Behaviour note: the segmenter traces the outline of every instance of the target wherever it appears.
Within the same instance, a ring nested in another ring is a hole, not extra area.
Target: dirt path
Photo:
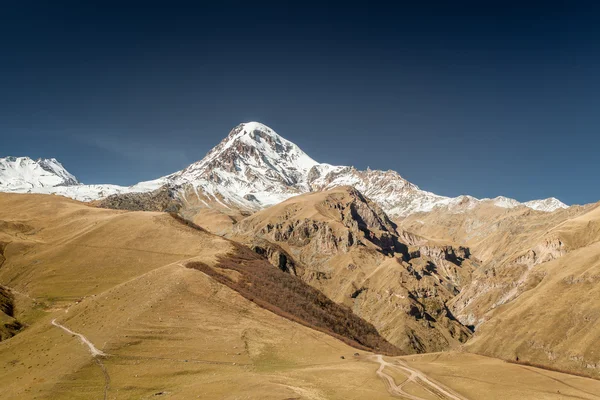
[[[62,329],[66,332],[70,334],[78,337],[82,343],[88,346],[90,352],[94,357],[99,356],[107,356],[107,354],[106,354],[100,350],[97,349],[86,337],[81,334],[74,332],[66,327],[55,321],[57,320],[55,319],[51,321],[52,325],[53,325]]]
[[[69,334],[75,336],[79,338],[81,342],[87,346],[95,361],[100,368],[103,374],[105,383],[104,384],[104,400],[107,400],[108,396],[108,392],[110,388],[110,377],[107,370],[105,366],[99,357],[106,357],[107,354],[98,349],[83,335],[75,332],[64,326],[56,321],[54,318],[51,322],[52,325],[62,329]]]
[[[376,373],[384,382],[390,394],[399,396],[411,400],[427,400],[404,391],[404,386],[411,382],[419,386],[436,397],[446,400],[467,400],[467,399],[441,384],[433,381],[428,376],[421,372],[410,367],[401,361],[396,360],[392,363],[385,361],[382,355],[375,355],[374,360],[380,364],[379,368]],[[393,377],[385,372],[385,368],[394,369],[398,370],[404,373],[408,373],[408,378],[403,382],[397,385]]]

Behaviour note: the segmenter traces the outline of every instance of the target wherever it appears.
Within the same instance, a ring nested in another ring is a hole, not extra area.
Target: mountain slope
[[[81,185],[54,160],[50,162],[43,161],[30,167],[31,161],[20,167],[11,161],[3,161],[11,167],[0,173],[0,191],[19,192],[55,193],[83,201],[97,200],[112,195],[154,191],[164,185],[179,192],[186,207],[229,209],[255,211],[278,203],[299,194],[330,189],[341,186],[353,186],[380,205],[389,215],[397,217],[409,215],[418,212],[428,212],[438,207],[445,207],[451,212],[461,212],[481,202],[488,202],[500,207],[509,208],[523,206],[549,212],[567,206],[554,198],[523,203],[503,197],[479,200],[470,196],[451,198],[425,191],[401,177],[397,172],[372,170],[360,171],[352,167],[317,163],[293,143],[283,138],[270,128],[258,122],[247,122],[239,125],[201,160],[182,170],[161,178],[127,187],[112,185]]]
[[[409,353],[439,351],[453,347],[466,340],[471,332],[455,319],[445,306],[469,280],[474,267],[469,258],[468,249],[428,242],[407,233],[397,233],[395,225],[377,205],[352,187],[346,186],[325,191],[300,195],[243,219],[236,224],[231,238],[246,244],[257,252],[268,256],[271,263],[281,269],[297,276],[335,301],[351,308],[355,313],[373,324],[388,341]]]
[[[116,211],[92,207],[59,196],[0,194],[0,242],[9,244],[2,247],[5,260],[0,269],[0,323],[13,323],[29,312],[11,298],[13,293],[31,299],[36,316],[27,318],[27,326],[14,336],[0,342],[0,397],[14,399],[47,398],[102,398],[102,393],[127,398],[146,398],[162,392],[181,398],[232,398],[250,395],[254,398],[293,398],[296,392],[281,383],[303,390],[346,391],[333,377],[341,373],[358,378],[365,375],[374,376],[372,363],[352,356],[359,350],[344,343],[386,344],[372,326],[298,279],[278,270],[247,248],[248,257],[239,257],[240,245],[187,225],[165,213]],[[234,281],[243,273],[252,284],[252,290],[273,295],[286,292],[285,298],[266,297],[249,299],[214,279],[221,274]],[[82,335],[108,356],[94,358],[76,336],[63,332],[52,320]],[[369,399],[371,391],[386,399],[385,386],[374,378],[361,392]],[[306,316],[318,312],[327,314],[316,327]],[[278,305],[289,299],[295,303],[278,311]],[[330,383],[318,382],[322,375],[331,376]],[[196,270],[197,263],[210,270]],[[6,321],[3,314],[15,317]],[[397,353],[388,343],[387,349]]]
[[[118,211],[94,208],[57,196],[0,194],[0,240],[6,261],[0,270],[0,283],[12,287],[15,299],[0,299],[0,303],[12,303],[7,310],[26,326],[14,336],[0,342],[0,397],[10,399],[148,399],[152,398],[253,399],[390,399],[390,382],[381,380],[381,365],[371,353],[356,349],[329,335],[299,324],[263,308],[202,272],[185,266],[196,260],[234,281],[241,275],[222,262],[234,247],[230,241],[187,226],[164,213]],[[444,353],[410,358],[385,357],[385,373],[404,380],[408,377],[407,366],[420,380],[428,376],[413,367],[433,369],[431,377],[468,398],[538,398],[559,400],[565,396],[591,400],[600,390],[600,382],[521,366],[464,353]],[[433,398],[414,379],[401,385],[412,397]],[[296,296],[293,301],[311,302],[311,298]],[[106,355],[92,355],[90,346]],[[24,304],[30,304],[32,311],[26,315]]]
[[[66,199],[47,196],[22,196],[3,194],[0,198],[0,224],[3,228],[0,234],[0,240],[10,242],[4,249],[5,259],[0,270],[0,284],[5,283],[19,291],[26,291],[37,298],[45,297],[47,302],[66,301],[75,297],[97,293],[105,285],[110,286],[149,270],[158,265],[188,259],[211,270],[216,258],[223,267],[233,265],[243,273],[247,270],[270,279],[266,283],[255,276],[254,289],[268,289],[273,293],[285,292],[296,301],[295,307],[283,309],[297,320],[304,321],[308,315],[327,306],[329,319],[317,326],[327,332],[334,331],[350,340],[368,346],[379,337],[374,328],[350,312],[327,300],[323,295],[301,281],[274,268],[259,256],[242,246],[213,235],[202,229],[195,229],[166,213],[124,212],[94,208]],[[344,336],[348,332],[359,332],[366,337]],[[353,330],[336,329],[336,322],[346,328],[350,324]],[[398,352],[389,344],[386,352]],[[262,301],[277,300],[276,294]],[[93,252],[105,253],[102,258]],[[151,251],[145,252],[147,242]],[[298,309],[304,314],[293,314]],[[131,262],[136,266],[124,267]],[[346,319],[338,321],[338,315]],[[144,259],[146,255],[154,260]]]
[[[600,356],[596,351],[599,332],[600,305],[597,289],[598,285],[600,250],[600,204],[574,206],[549,214],[524,208],[503,209],[483,203],[466,212],[452,215],[441,209],[425,214],[414,214],[398,222],[402,228],[429,238],[455,241],[469,246],[481,263],[460,293],[448,302],[448,307],[460,322],[475,327],[474,337],[467,343],[467,348],[478,353],[510,360],[529,363],[599,377],[600,373]]]
[[[598,339],[600,335],[600,245],[600,207],[596,206],[559,224],[544,234],[538,245],[506,265],[497,265],[494,277],[487,268],[485,275],[473,280],[474,287],[472,292],[482,293],[484,298],[490,294],[486,287],[493,285],[504,288],[504,294],[491,307],[481,298],[475,298],[473,303],[478,303],[481,311],[485,310],[482,306],[488,305],[484,318],[472,341],[468,346],[472,351],[496,357],[552,367],[600,378],[600,354],[598,350]],[[526,272],[516,279],[510,277],[510,272],[525,267]],[[477,304],[466,307],[470,313],[477,313]]]
[[[0,241],[9,242],[4,249],[6,260],[0,269],[0,284],[14,288],[14,294],[34,300],[35,318],[29,318],[27,326],[15,335],[0,342],[0,397],[8,399],[67,399],[130,398],[134,399],[171,397],[176,398],[230,399],[244,397],[267,399],[297,398],[305,393],[315,393],[316,398],[389,398],[385,385],[375,378],[373,362],[353,356],[358,350],[333,337],[266,310],[200,271],[184,267],[189,262],[201,262],[218,271],[217,259],[227,260],[235,245],[224,239],[187,226],[164,213],[126,212],[94,208],[59,196],[0,194]],[[0,323],[6,324],[4,315],[22,316],[26,310],[0,287]],[[307,290],[293,298],[303,309],[320,308],[315,290],[298,281]],[[82,335],[107,356],[94,357],[79,338],[53,325],[52,320]],[[340,377],[362,383],[361,387],[348,387],[338,382]],[[353,326],[364,325],[372,337],[377,336],[372,328],[354,316]],[[351,314],[334,303],[331,319],[340,313]],[[273,289],[277,291],[279,282],[275,279]],[[287,287],[288,292],[296,293],[294,287]],[[268,265],[277,274],[285,274]],[[6,332],[0,326],[0,337]]]

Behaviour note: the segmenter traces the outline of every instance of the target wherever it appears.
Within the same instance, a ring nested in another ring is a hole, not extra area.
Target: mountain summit
[[[395,171],[366,170],[361,171],[349,166],[335,166],[315,161],[296,145],[282,137],[269,127],[258,122],[247,122],[237,126],[201,160],[192,164],[183,170],[161,178],[128,187],[112,185],[82,185],[54,159],[34,161],[26,157],[0,159],[0,191],[54,193],[85,201],[103,198],[115,194],[149,192],[166,185],[178,191],[186,203],[195,202],[202,206],[226,208],[237,208],[253,211],[275,204],[299,194],[330,189],[342,186],[353,186],[380,205],[391,216],[404,216],[419,212],[428,212],[437,207],[445,207],[450,212],[461,212],[471,208],[482,202],[488,202],[500,207],[513,208],[521,205],[537,210],[550,212],[568,206],[554,198],[523,203],[504,197],[480,200],[470,196],[446,197],[422,190],[416,185],[404,179]]]
[[[169,179],[181,185],[189,184],[201,189],[211,197],[217,197],[224,202],[251,208],[255,208],[280,202],[293,195],[311,191],[306,179],[311,168],[318,164],[295,144],[283,138],[270,128],[258,122],[250,122],[237,125],[225,139],[209,152],[206,157],[183,170],[169,176]]]
[[[282,182],[289,186],[294,186],[305,177],[309,170],[318,163],[301,150],[298,146],[282,137],[270,128],[258,122],[250,122],[237,125],[225,139],[209,152],[204,159],[191,165],[180,173],[181,177],[206,168],[225,167],[230,173],[252,171],[264,171],[271,170],[275,172]]]

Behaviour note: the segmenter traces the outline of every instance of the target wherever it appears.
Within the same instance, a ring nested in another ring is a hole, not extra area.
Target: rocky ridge
[[[468,249],[435,243],[405,232],[399,234],[395,224],[376,203],[363,196],[358,190],[350,186],[298,196],[241,220],[234,228],[230,237],[269,257],[272,264],[283,270],[288,270],[335,301],[348,306],[358,315],[372,323],[386,339],[404,351],[411,353],[444,350],[465,341],[470,335],[470,330],[455,319],[446,305],[469,280],[475,266]],[[400,238],[410,238],[411,246],[403,242]]]

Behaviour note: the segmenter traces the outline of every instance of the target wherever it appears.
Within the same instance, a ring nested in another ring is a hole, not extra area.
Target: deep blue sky
[[[600,201],[598,178],[600,167],[600,9],[591,2],[396,2],[427,5],[335,4],[300,2],[294,7],[277,2],[224,2],[216,4],[161,2],[44,2],[4,2],[0,15],[0,156],[56,157],[83,182],[130,184],[171,173],[201,158],[239,122],[253,120],[263,122],[322,162],[394,170],[426,190],[452,196],[465,193],[481,197],[505,195],[522,201],[554,195],[569,204]]]

